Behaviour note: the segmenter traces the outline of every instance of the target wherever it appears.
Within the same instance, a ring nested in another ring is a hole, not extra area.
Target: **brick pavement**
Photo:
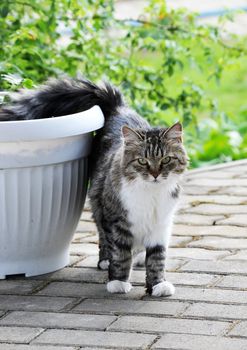
[[[176,294],[169,298],[156,299],[144,294],[144,279],[145,273],[143,269],[134,270],[131,278],[134,288],[128,295],[111,295],[106,292],[105,285],[107,274],[96,269],[98,248],[96,230],[88,206],[83,213],[71,246],[71,261],[69,266],[54,273],[26,279],[17,276],[7,280],[0,281],[0,350],[53,350],[106,349],[136,349],[203,350],[210,348],[217,350],[247,350],[247,181],[247,161],[240,161],[187,173],[184,182],[184,194],[174,228],[167,266],[168,270],[167,276],[176,286]]]

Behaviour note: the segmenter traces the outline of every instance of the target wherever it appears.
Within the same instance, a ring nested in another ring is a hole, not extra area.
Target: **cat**
[[[182,126],[179,122],[167,128],[159,127],[151,127],[147,121],[139,115],[125,103],[122,95],[118,89],[107,83],[101,87],[85,79],[78,80],[66,79],[51,82],[35,91],[17,94],[14,98],[12,105],[4,107],[0,113],[0,120],[13,120],[36,119],[60,116],[74,113],[88,109],[95,105],[99,105],[105,117],[105,125],[94,137],[91,161],[91,169],[89,195],[94,219],[96,223],[99,235],[99,254],[98,269],[108,269],[109,279],[106,290],[111,293],[128,293],[132,287],[129,279],[132,266],[133,250],[144,250],[146,254],[140,254],[145,261],[146,273],[146,292],[155,297],[174,295],[175,287],[165,279],[165,263],[171,232],[173,218],[179,198],[181,177],[187,166],[187,156],[182,139]]]

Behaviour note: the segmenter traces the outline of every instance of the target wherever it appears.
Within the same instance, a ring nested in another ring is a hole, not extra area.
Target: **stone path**
[[[144,273],[142,269],[134,270],[132,275],[133,289],[128,295],[109,295],[105,289],[106,273],[96,270],[97,255],[98,251],[96,230],[89,211],[84,211],[71,247],[71,259],[70,266],[51,274],[28,279],[18,278],[0,281],[0,350],[52,350],[105,349],[148,349],[207,350],[211,348],[215,350],[247,350],[247,161],[239,161],[225,165],[189,172],[185,179],[184,190],[185,194],[181,204],[181,209],[176,218],[169,256],[167,278],[176,285],[176,293],[173,297],[156,299],[145,295],[144,288]]]

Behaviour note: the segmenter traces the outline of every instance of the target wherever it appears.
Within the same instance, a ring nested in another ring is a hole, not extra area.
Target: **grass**
[[[207,94],[211,97],[216,97],[218,101],[220,109],[225,111],[232,120],[236,122],[242,121],[242,122],[246,121],[247,113],[247,101],[246,97],[247,85],[247,71],[246,58],[241,58],[243,59],[239,59],[238,65],[234,67],[226,67],[225,71],[219,84],[216,84],[212,82],[208,82],[206,86],[206,90]]]
[[[219,109],[223,111],[235,122],[242,121],[246,121],[246,116],[243,112],[247,112],[247,101],[246,97],[247,85],[247,72],[246,57],[237,59],[235,63],[230,63],[224,67],[224,70],[221,78],[219,82],[217,82],[213,79],[208,78],[213,69],[209,65],[207,70],[202,71],[197,67],[186,64],[183,70],[177,72],[171,79],[171,83],[168,89],[171,94],[174,95],[178,93],[180,89],[183,80],[187,79],[192,80],[197,84],[202,86],[206,93],[206,95],[218,101]],[[137,58],[141,65],[160,65],[161,59],[158,54],[151,56],[147,55]],[[203,108],[201,110],[201,114],[207,110]],[[172,112],[168,112],[168,114]]]
[[[221,78],[218,82],[213,78],[209,79],[214,67],[209,64],[202,72],[199,67],[186,62],[182,70],[177,72],[169,79],[169,94],[176,96],[179,92],[184,81],[187,79],[202,87],[205,92],[205,101],[207,96],[217,101],[219,111],[222,112],[222,120],[218,117],[212,118],[209,107],[204,102],[198,111],[197,120],[199,125],[207,125],[207,134],[203,136],[203,131],[194,144],[188,143],[187,147],[191,150],[190,157],[192,160],[192,167],[196,167],[206,165],[247,157],[247,101],[246,97],[247,85],[247,73],[246,56],[235,60],[224,65],[224,69]],[[161,65],[161,55],[157,54],[150,54],[137,58],[142,65]],[[170,124],[174,119],[175,110],[168,110],[164,112],[164,119]],[[200,65],[200,60],[205,60],[204,57],[200,57],[199,49],[194,48],[196,54]],[[221,52],[216,51],[215,54],[220,56]],[[190,125],[188,127],[187,133],[190,132]],[[212,125],[212,130],[209,129]],[[205,61],[203,66],[205,67]]]

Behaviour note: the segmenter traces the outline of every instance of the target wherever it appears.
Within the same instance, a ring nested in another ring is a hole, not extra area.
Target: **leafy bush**
[[[219,111],[215,100],[205,93],[205,85],[209,79],[219,81],[225,67],[240,59],[244,53],[243,42],[236,38],[222,39],[220,30],[213,26],[198,24],[195,15],[182,10],[168,10],[164,0],[151,0],[140,20],[119,20],[114,17],[114,0],[41,0],[37,2],[30,0],[2,0],[0,6],[0,27],[2,42],[0,46],[0,89],[9,89],[14,90],[20,87],[31,88],[53,76],[60,77],[65,75],[74,76],[81,74],[95,81],[106,79],[121,87],[130,104],[153,124],[167,125],[179,119],[183,122],[186,130],[186,141],[193,166],[198,166],[206,162],[217,162],[240,158],[247,155],[246,116],[242,118],[243,122],[233,121],[224,113]],[[202,79],[192,76],[195,70],[202,73]]]

